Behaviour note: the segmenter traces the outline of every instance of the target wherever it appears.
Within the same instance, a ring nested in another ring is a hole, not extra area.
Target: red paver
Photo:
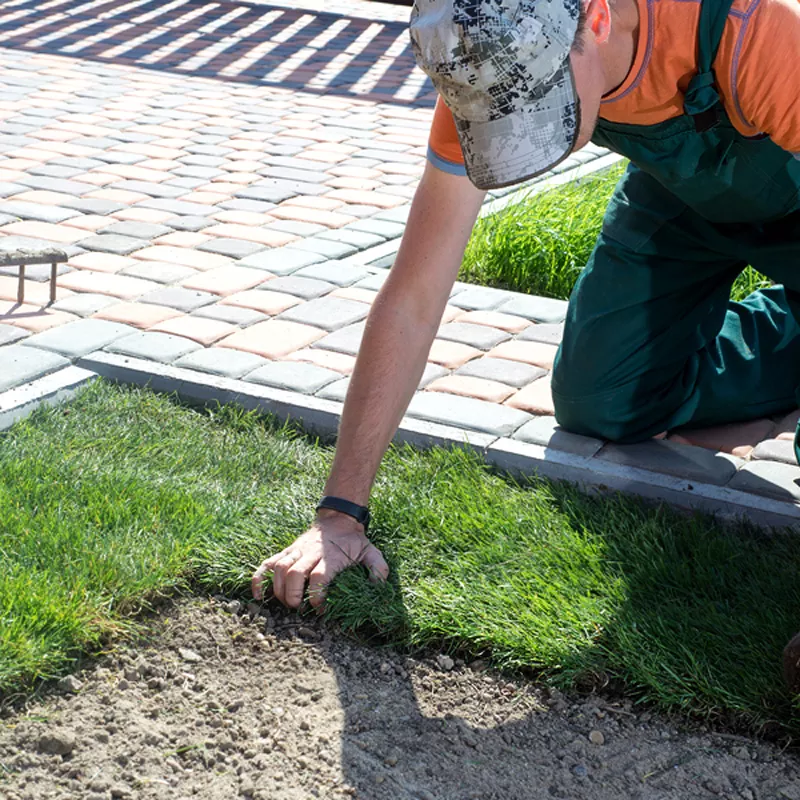
[[[524,318],[493,311],[472,311],[459,314],[454,320],[456,322],[471,323],[499,329],[514,334],[521,332],[530,326],[530,321]]]
[[[329,296],[339,297],[346,299],[353,300],[370,304],[374,301],[374,299],[378,294],[378,292],[366,289],[355,287],[348,287],[335,290]]]
[[[231,194],[227,194],[220,192],[216,193],[195,191],[181,197],[181,201],[213,206],[231,199]]]
[[[84,216],[74,217],[59,224],[90,232],[95,232],[114,223],[107,216],[92,215],[82,215]]]
[[[120,179],[118,176],[110,174],[106,172],[90,172],[74,177],[73,179],[81,182],[101,187],[117,181]]]
[[[147,329],[156,324],[182,315],[182,312],[166,307],[143,303],[125,302],[106,307],[94,314],[95,318],[131,325],[143,329]]]
[[[48,308],[39,308],[36,313],[17,315],[13,314],[6,317],[4,321],[34,333],[38,333],[71,322],[76,321],[81,318],[74,315]]]
[[[165,245],[156,245],[135,252],[135,257],[142,260],[159,261],[181,265],[204,271],[230,265],[232,261],[226,257],[217,254]]]
[[[350,223],[357,221],[356,217],[335,212],[306,208],[299,206],[280,206],[268,211],[271,215],[279,219],[294,220],[305,222],[320,224],[332,228],[338,228]]]
[[[50,293],[49,282],[43,283],[37,281],[25,280],[24,285],[24,296],[26,305],[45,306],[50,303]],[[0,274],[0,300],[15,302],[17,298],[18,278]],[[68,289],[57,284],[56,300],[60,300],[74,294]]]
[[[172,176],[168,172],[147,168],[137,165],[115,164],[108,164],[100,168],[103,172],[126,179],[137,180],[157,183],[166,180]]]
[[[449,305],[445,306],[440,322],[440,326],[453,321],[460,315],[463,313],[463,310],[457,307]]]
[[[60,206],[69,201],[74,199],[72,195],[55,192],[40,190],[28,190],[6,198],[10,201],[23,201],[51,206]]]
[[[257,269],[229,265],[193,275],[180,283],[186,288],[209,292],[223,296],[231,295],[250,289],[263,283],[271,277],[268,273]]]
[[[121,221],[135,221],[156,224],[160,224],[174,217],[174,214],[154,209],[133,207],[114,212],[108,216]]]
[[[86,232],[76,229],[49,223],[34,221],[23,221],[9,224],[0,228],[0,232],[7,235],[17,235],[41,239],[62,244],[72,244],[87,237]]]
[[[150,198],[146,195],[138,192],[120,189],[99,189],[86,195],[86,197],[107,200],[111,202],[123,204],[134,204]]]
[[[433,343],[430,353],[428,357],[428,361],[445,367],[449,369],[455,369],[463,365],[474,358],[480,357],[483,353],[479,350],[470,346],[460,343],[437,339]]]
[[[213,226],[203,229],[204,235],[245,240],[254,242],[269,247],[279,247],[296,240],[298,237],[288,233],[245,225],[229,224],[222,224]],[[270,215],[274,214],[270,210]]]
[[[279,359],[311,344],[326,335],[326,331],[306,325],[280,320],[270,320],[253,325],[246,329],[233,334],[217,344],[217,346],[233,348],[257,354],[270,359]]]
[[[326,185],[336,189],[348,190],[364,192],[369,192],[376,189],[382,188],[383,184],[379,180],[347,177],[335,177],[326,181]],[[351,200],[351,204],[360,204]]]
[[[135,259],[108,253],[94,252],[86,252],[73,257],[68,261],[69,265],[77,268],[113,274],[137,263]]]
[[[321,349],[305,348],[287,356],[287,360],[311,363],[326,368],[348,375],[352,373],[357,358],[350,355],[329,350]]]
[[[278,205],[281,206],[300,206],[308,208],[331,211],[341,207],[344,203],[330,197],[314,196],[305,196],[301,195],[289,199]]]
[[[426,387],[426,391],[448,393],[467,397],[471,397],[490,402],[501,403],[516,391],[512,388],[499,382],[472,377],[455,375],[443,377],[434,381]]]
[[[211,219],[218,221],[220,223],[226,223],[234,225],[253,226],[258,226],[265,225],[275,220],[275,218],[266,213],[253,212],[233,210],[225,210],[211,215]]]
[[[199,232],[183,231],[178,231],[173,233],[164,235],[154,240],[154,244],[188,248],[192,248],[209,241],[211,237]]]
[[[178,317],[153,325],[150,330],[181,336],[195,341],[207,347],[237,330],[236,326],[221,321],[185,315]]]
[[[521,341],[509,341],[501,344],[489,351],[488,355],[492,357],[501,358],[522,362],[552,370],[554,359],[558,349],[556,346],[542,343]]]
[[[517,392],[512,397],[505,401],[505,405],[522,410],[535,415],[554,415],[555,411],[552,398],[550,379],[549,375],[540,378]]]
[[[266,289],[264,290],[254,290],[239,292],[225,298],[220,304],[225,305],[232,305],[252,309],[273,316],[302,303],[300,299],[292,295]]]
[[[366,191],[346,189],[335,189],[324,196],[336,199],[346,203],[369,205],[387,209],[402,205],[405,201],[403,198],[388,194],[371,191]]]
[[[742,423],[717,426],[699,429],[679,429],[670,433],[669,439],[679,443],[692,445],[727,453],[743,458],[748,457],[756,445],[762,441],[771,438],[776,426],[770,419],[760,419]]]

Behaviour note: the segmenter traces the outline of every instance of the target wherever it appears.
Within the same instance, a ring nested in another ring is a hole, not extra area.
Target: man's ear
[[[610,6],[611,0],[590,0],[586,7],[587,27],[597,44],[607,44],[611,31],[611,10]]]

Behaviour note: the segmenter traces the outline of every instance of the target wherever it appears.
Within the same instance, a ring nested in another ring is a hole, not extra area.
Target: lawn
[[[578,275],[589,258],[600,230],[605,208],[624,167],[616,167],[538,194],[533,194],[495,214],[480,219],[474,229],[461,267],[460,280],[542,296],[568,299]],[[732,290],[733,300],[741,300],[753,291],[771,285],[770,281],[749,266],[738,278]]]
[[[393,447],[382,465],[373,494],[373,536],[392,566],[392,581],[373,587],[359,568],[347,571],[331,590],[329,617],[365,637],[410,649],[432,646],[491,658],[500,668],[532,670],[562,688],[610,682],[663,709],[730,720],[754,730],[771,721],[797,734],[800,717],[780,683],[780,653],[800,620],[800,543],[796,537],[720,527],[710,519],[642,505],[631,498],[588,498],[569,486],[541,482],[519,483],[490,471],[475,455],[461,449],[422,451]],[[155,594],[180,590],[227,593],[249,599],[250,574],[267,554],[289,543],[310,521],[331,462],[332,450],[273,420],[233,409],[192,410],[164,397],[96,382],[66,408],[41,410],[0,437],[0,687],[5,694],[29,690],[38,678],[65,675],[81,653],[95,653],[136,627],[135,615]]]

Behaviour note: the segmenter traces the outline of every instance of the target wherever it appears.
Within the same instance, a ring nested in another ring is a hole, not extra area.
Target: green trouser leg
[[[800,291],[800,214],[763,226],[713,225],[686,206],[650,176],[632,167],[620,182],[610,204],[598,244],[571,296],[562,343],[553,370],[553,395],[558,423],[569,430],[623,442],[639,441],[681,425],[711,425],[756,418],[797,407],[796,387],[800,384],[800,328],[791,308],[800,309],[794,288]],[[742,303],[729,302],[730,287],[747,262],[786,286],[754,293]]]

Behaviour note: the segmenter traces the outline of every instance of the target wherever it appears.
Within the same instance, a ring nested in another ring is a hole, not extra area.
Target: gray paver
[[[115,235],[140,239],[149,240],[172,233],[173,229],[164,225],[131,221],[118,222],[96,232],[101,235]]]
[[[585,457],[592,457],[604,446],[604,440],[583,436],[566,431],[557,424],[554,417],[547,416],[534,419],[524,425],[514,434],[513,438],[530,443]]]
[[[350,286],[368,276],[368,271],[348,265],[335,260],[330,260],[302,268],[293,273],[295,277],[306,277],[329,282],[341,287]]]
[[[338,297],[323,297],[295,306],[280,314],[277,318],[309,325],[330,331],[334,331],[355,323],[363,319],[368,315],[369,308],[366,304]]]
[[[206,180],[201,178],[179,177],[163,181],[164,185],[187,190],[193,190],[198,188],[207,184]]]
[[[122,270],[119,274],[131,277],[135,277],[153,281],[164,284],[170,284],[177,283],[193,275],[197,274],[197,270],[184,266],[166,262],[150,261],[140,261]]]
[[[281,361],[269,363],[257,369],[246,376],[245,380],[277,388],[300,392],[304,394],[313,394],[323,387],[342,378],[340,373],[311,364],[296,362]]]
[[[149,244],[147,240],[121,235],[112,234],[98,234],[79,241],[77,244],[87,250],[110,253],[123,256],[144,248]]]
[[[32,336],[25,341],[25,345],[51,351],[72,359],[78,358],[100,349],[131,333],[135,330],[129,326],[108,321],[93,319],[82,319]]]
[[[348,376],[327,385],[317,392],[316,395],[321,398],[340,402],[344,402],[349,385],[350,379]]]
[[[608,444],[598,453],[596,457],[610,462],[674,476],[692,481],[721,486],[728,483],[742,462],[734,457],[702,448],[679,444],[665,440],[650,440],[642,443],[625,445]]]
[[[0,346],[8,345],[24,339],[29,335],[27,331],[12,325],[7,325],[0,323]]]
[[[178,216],[204,217],[216,212],[219,207],[186,201],[164,198],[148,198],[135,204],[135,207],[140,207],[158,210]]]
[[[4,202],[2,206],[3,213],[11,217],[15,217],[25,220],[39,221],[56,224],[65,220],[80,216],[80,212],[62,207],[17,200]]]
[[[532,418],[530,414],[498,404],[461,396],[435,392],[420,392],[414,396],[407,412],[408,416],[429,421],[500,436],[508,436]]]
[[[316,254],[294,249],[290,247],[268,249],[243,259],[240,265],[263,269],[279,276],[288,276],[303,267],[323,261],[323,257]]]
[[[71,313],[83,317],[88,317],[109,306],[119,303],[119,299],[111,296],[91,293],[75,293],[53,304],[52,309]]]
[[[33,349],[20,344],[12,344],[0,348],[0,393],[38,378],[70,364],[69,360],[57,354],[42,350]]]
[[[216,301],[220,298],[210,293],[173,286],[154,290],[140,297],[138,301],[168,307],[185,312],[190,312]]]
[[[97,198],[78,197],[62,201],[62,206],[87,214],[104,216],[126,208],[124,204]]]
[[[229,210],[250,211],[258,213],[265,213],[274,208],[277,204],[266,201],[261,201],[253,199],[235,198],[234,199],[217,204],[216,208],[221,209]]]
[[[0,181],[0,198],[5,198],[28,191],[28,187],[15,183]]]
[[[389,274],[385,272],[380,272],[378,273],[374,273],[355,284],[355,288],[362,288],[374,291],[377,291],[381,289]]]
[[[450,304],[466,310],[495,310],[512,296],[511,292],[504,290],[496,289],[489,287],[470,287],[458,292],[450,299]]]
[[[295,196],[300,193],[285,187],[275,186],[267,186],[255,184],[254,185],[244,188],[237,192],[235,196],[237,199],[252,200],[263,202],[276,204]]]
[[[468,362],[456,370],[455,374],[500,382],[518,388],[525,386],[546,374],[547,370],[520,362],[505,359],[489,357],[481,357]]]
[[[166,220],[164,224],[173,230],[195,232],[199,231],[211,225],[216,224],[215,221],[205,217],[188,215],[186,216],[177,216]]]
[[[141,193],[155,198],[174,199],[186,194],[186,189],[181,187],[168,186],[163,183],[159,183],[135,180],[124,180],[110,184],[110,188]]]
[[[188,368],[211,374],[232,378],[239,378],[251,372],[268,363],[266,359],[254,354],[227,348],[208,348],[194,351],[176,361],[175,366]]]
[[[334,284],[324,281],[308,278],[291,276],[279,277],[274,279],[265,284],[264,288],[274,291],[287,293],[307,300],[311,300],[327,294],[336,288]]]
[[[504,331],[487,326],[468,323],[453,322],[441,325],[436,338],[463,343],[479,349],[486,350],[511,339],[511,335]]]
[[[340,241],[352,245],[358,250],[365,249],[380,244],[384,239],[382,236],[353,230],[343,229],[328,230],[328,231],[319,234],[319,238],[328,239],[334,241]]]
[[[418,386],[421,389],[436,380],[449,374],[449,370],[439,365],[431,363],[427,363],[424,370]]]
[[[186,338],[163,333],[149,332],[139,332],[118,340],[105,348],[109,352],[168,364],[189,353],[202,348],[199,344]]]
[[[399,223],[405,225],[407,222],[411,206],[407,204],[390,209],[377,214],[376,219]],[[416,179],[405,176],[394,176],[404,179],[400,183],[404,184],[409,183]],[[392,176],[384,176],[384,182],[391,182],[386,179]]]
[[[518,295],[498,306],[497,311],[523,317],[536,322],[549,323],[560,323],[565,319],[568,303],[566,301],[529,295]]]
[[[378,235],[387,240],[401,237],[406,227],[401,224],[379,219],[369,218],[350,223],[344,228],[351,230]]]
[[[98,150],[97,153],[93,153],[92,156],[104,162],[108,163],[128,165],[133,165],[146,160],[146,156],[141,155],[128,152],[107,150],[106,151]]]
[[[37,167],[32,167],[28,168],[27,172],[32,175],[57,178],[68,179],[78,175],[83,174],[83,170],[71,167],[48,164],[43,164]]]
[[[328,230],[325,226],[313,223],[295,220],[277,220],[265,226],[267,229],[287,233],[301,237],[308,237],[316,235]]]
[[[268,316],[255,310],[241,307],[217,303],[215,304],[202,307],[193,312],[192,315],[222,321],[242,327],[246,327],[261,321],[268,319]]]
[[[344,257],[358,251],[358,247],[342,242],[338,242],[323,238],[309,238],[293,243],[293,247],[297,249],[313,252],[332,259]]]
[[[93,186],[86,183],[42,176],[34,176],[26,175],[16,180],[20,183],[33,189],[72,195],[78,197],[93,190]]]
[[[26,265],[25,275],[25,279],[40,282],[49,282],[51,275],[51,264]],[[56,272],[57,276],[66,274],[75,270],[64,263],[58,263],[56,267]],[[0,268],[0,274],[6,275],[17,276],[19,268],[17,266]]]
[[[785,463],[793,465],[797,464],[794,452],[793,441],[789,440],[772,439],[763,441],[756,446],[750,457],[754,460],[765,460]]]
[[[800,501],[800,466],[768,461],[754,461],[747,464],[737,472],[728,485],[730,489],[735,489],[764,496],[797,502]]]
[[[209,241],[199,245],[197,249],[227,256],[236,259],[241,259],[259,252],[266,249],[265,245],[245,240],[232,238],[218,237],[214,237]]]
[[[564,323],[550,324],[546,324],[539,323],[530,326],[517,335],[517,339],[525,341],[534,341],[556,345],[560,344],[563,337],[564,327]]]
[[[332,350],[355,356],[359,350],[365,326],[363,321],[336,331],[320,339],[312,344],[312,348],[318,348]]]

